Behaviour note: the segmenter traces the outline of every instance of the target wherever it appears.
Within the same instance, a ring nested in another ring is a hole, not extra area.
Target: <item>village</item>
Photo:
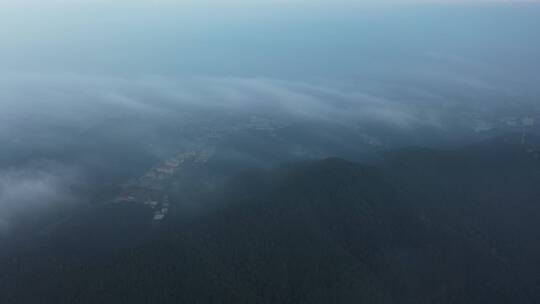
[[[180,172],[185,164],[205,164],[212,156],[214,152],[214,146],[196,151],[181,153],[176,156],[165,161],[147,171],[143,176],[122,186],[123,191],[111,202],[116,204],[125,203],[143,204],[153,210],[153,221],[158,222],[166,218],[170,208],[170,201],[169,197],[166,193],[175,175]]]

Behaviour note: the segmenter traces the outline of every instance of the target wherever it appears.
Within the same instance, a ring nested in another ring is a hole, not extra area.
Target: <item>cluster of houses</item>
[[[535,125],[535,117],[504,117],[500,119],[500,122],[507,125],[507,126],[514,127],[531,127]]]
[[[177,171],[178,172],[186,162],[201,163],[206,163],[214,153],[214,148],[209,148],[198,151],[182,153],[175,157],[167,160],[159,165],[152,168],[138,179],[125,185],[124,188],[125,191],[116,197],[112,203],[141,203],[148,206],[154,211],[153,218],[154,221],[160,221],[164,219],[169,211],[170,205],[169,197],[164,194],[169,182]]]
[[[154,210],[153,220],[156,221],[160,221],[164,219],[167,214],[169,210],[170,204],[169,199],[167,195],[166,194],[163,198],[162,202],[159,202],[155,200],[151,200],[149,199],[144,202],[144,204],[148,206]]]

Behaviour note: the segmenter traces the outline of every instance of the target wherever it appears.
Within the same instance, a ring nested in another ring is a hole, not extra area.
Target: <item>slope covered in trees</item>
[[[0,276],[0,299],[2,303],[372,303],[535,303],[540,297],[534,275],[539,272],[540,190],[540,163],[536,155],[515,144],[486,143],[454,151],[412,149],[389,153],[381,163],[367,166],[336,159],[289,164],[273,170],[247,172],[232,179],[219,197],[221,207],[206,214],[165,223],[154,237],[108,254],[84,255],[46,251],[1,260],[4,270]]]

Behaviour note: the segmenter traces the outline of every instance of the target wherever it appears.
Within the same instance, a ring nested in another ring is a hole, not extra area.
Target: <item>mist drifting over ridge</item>
[[[0,270],[0,303],[430,303],[537,303],[540,295],[536,278],[539,262],[540,99],[540,4],[534,1],[461,0],[357,0],[230,0],[177,1],[169,0],[44,0],[0,1]]]
[[[540,25],[535,15],[540,9],[534,3],[475,1],[453,3],[442,1],[389,1],[375,3],[370,1],[317,2],[293,1],[207,1],[203,3],[168,1],[109,2],[105,1],[25,1],[14,3],[0,2],[2,26],[0,30],[0,140],[5,143],[0,160],[4,164],[3,175],[8,176],[15,166],[25,170],[26,162],[43,161],[68,162],[70,166],[98,167],[109,150],[134,150],[158,159],[180,147],[193,144],[194,138],[173,139],[173,131],[191,124],[204,126],[207,117],[232,117],[246,121],[257,115],[276,121],[282,127],[301,123],[327,124],[360,131],[367,140],[385,146],[386,142],[366,130],[389,128],[404,138],[423,128],[450,138],[461,138],[466,131],[491,129],[505,116],[521,116],[538,111],[538,94],[540,41],[532,39]],[[425,139],[409,139],[411,144],[429,144]],[[331,156],[333,152],[318,151],[320,157]],[[226,118],[216,129],[230,125]],[[98,146],[116,148],[98,152]]]

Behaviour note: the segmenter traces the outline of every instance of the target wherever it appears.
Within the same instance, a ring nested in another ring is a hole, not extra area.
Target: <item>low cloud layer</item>
[[[24,221],[56,211],[62,208],[73,206],[80,201],[72,192],[70,188],[78,183],[78,177],[75,171],[55,163],[49,162],[35,162],[28,164],[23,167],[17,167],[0,170],[0,234],[4,234],[14,229],[18,228],[19,221]]]
[[[262,78],[205,77],[175,78],[152,77],[130,78],[100,77],[69,74],[46,75],[36,74],[14,74],[0,76],[0,137],[4,142],[37,148],[41,145],[58,146],[71,138],[77,140],[92,130],[110,124],[114,126],[109,132],[121,140],[131,136],[150,138],[157,136],[159,126],[190,125],[205,121],[210,113],[215,116],[237,116],[259,115],[291,122],[302,120],[348,125],[375,123],[393,128],[411,129],[419,127],[448,128],[459,120],[478,119],[492,112],[507,110],[511,107],[518,108],[535,102],[519,95],[519,86],[505,85],[469,75],[427,73],[407,82],[397,82],[358,78],[344,82],[316,79],[309,81],[297,81]],[[506,102],[509,97],[515,100],[511,105]]]
[[[514,94],[512,87],[499,87],[486,81],[457,75],[439,75],[441,83],[424,83],[420,85],[413,83],[393,83],[359,79],[357,84],[316,79],[310,82],[305,82],[263,78],[206,77],[174,78],[151,77],[134,78],[95,77],[69,74],[55,75],[6,75],[0,78],[1,97],[0,110],[0,129],[17,131],[30,127],[41,127],[50,125],[84,129],[107,118],[113,119],[133,115],[143,115],[152,119],[187,115],[202,109],[222,113],[233,111],[240,113],[268,113],[296,119],[309,119],[335,121],[358,121],[369,119],[383,123],[405,127],[421,124],[440,124],[433,117],[436,111],[468,103],[472,107],[481,107],[487,103],[492,107],[497,106],[498,100],[477,100],[475,106],[470,100],[480,91],[489,96]],[[459,95],[452,96],[448,91],[460,88]],[[432,79],[437,79],[434,73],[426,75]]]
[[[254,115],[284,125],[306,122],[327,126],[332,125],[368,133],[361,135],[369,138],[377,128],[404,131],[428,128],[448,135],[460,124],[470,124],[471,133],[477,123],[514,109],[534,109],[534,93],[520,95],[519,84],[508,83],[504,85],[492,79],[454,73],[438,73],[429,71],[416,74],[407,81],[397,81],[358,77],[343,81],[327,79],[313,79],[305,81],[265,78],[225,77],[106,77],[75,74],[0,74],[0,141],[6,143],[0,154],[0,229],[6,232],[22,218],[67,206],[78,201],[78,194],[72,191],[72,187],[81,181],[81,172],[69,168],[79,164],[89,170],[104,167],[96,176],[100,187],[115,169],[125,176],[135,172],[120,172],[131,169],[118,161],[130,157],[141,158],[144,153],[155,153],[155,160],[175,152],[194,138],[188,138],[178,131],[193,128],[198,135],[221,130],[238,121],[249,121]],[[333,133],[319,135],[334,138]],[[510,96],[514,101],[510,104],[506,102]],[[47,160],[36,163],[35,158]]]

